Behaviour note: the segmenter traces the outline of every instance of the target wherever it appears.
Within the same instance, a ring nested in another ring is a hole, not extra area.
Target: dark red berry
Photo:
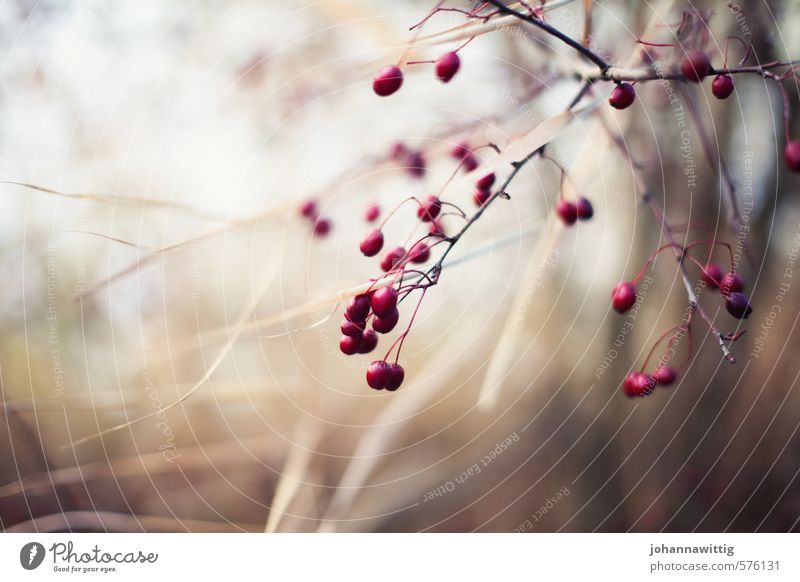
[[[479,166],[479,162],[475,155],[470,153],[463,157],[461,162],[461,166],[466,174],[474,170]]]
[[[394,391],[398,389],[401,385],[404,379],[404,369],[398,364],[390,364],[390,375],[388,383],[387,381],[386,389],[390,391]]]
[[[436,61],[435,68],[437,77],[444,83],[449,82],[458,71],[460,67],[460,58],[456,52],[448,52],[443,55]]]
[[[397,324],[399,320],[399,312],[397,308],[394,308],[389,314],[383,317],[375,316],[372,321],[372,326],[375,331],[379,333],[384,334],[391,332]]]
[[[341,352],[347,355],[352,355],[357,354],[361,346],[362,338],[361,334],[355,336],[347,335],[343,335],[340,340],[340,344],[339,344]]]
[[[725,299],[726,310],[734,317],[738,319],[747,319],[752,312],[752,308],[747,298],[744,294],[737,292],[731,292]]]
[[[370,257],[377,255],[383,247],[384,239],[382,232],[378,229],[374,229],[365,235],[361,242],[359,247],[361,251],[365,256]]]
[[[733,292],[741,292],[744,288],[744,280],[737,274],[733,272],[726,273],[721,280],[719,287],[722,294],[727,295]]]
[[[420,220],[424,222],[430,222],[437,218],[441,210],[441,202],[438,197],[431,195],[423,199],[420,203],[420,205],[417,210],[417,215]]]
[[[583,197],[579,197],[576,203],[577,211],[577,218],[581,220],[588,220],[592,218],[594,213],[592,204],[589,200]]]
[[[301,215],[306,218],[316,218],[318,211],[317,202],[311,198],[307,200],[303,201],[299,207],[299,211]]]
[[[398,300],[398,292],[393,286],[386,286],[377,290],[372,294],[371,301],[372,310],[376,316],[381,317],[389,316],[396,308]]]
[[[702,280],[705,282],[710,289],[717,289],[722,281],[724,275],[720,266],[716,264],[710,263],[705,266],[701,275]]]
[[[361,320],[357,321],[352,321],[346,318],[342,323],[340,327],[341,333],[346,336],[360,336],[364,331],[366,326],[365,321]]]
[[[376,203],[367,207],[364,217],[367,222],[373,222],[380,217],[380,208]]]
[[[361,337],[361,343],[358,352],[360,354],[365,354],[369,353],[374,350],[378,343],[378,336],[375,331],[371,330],[366,330]]]
[[[460,160],[470,153],[471,153],[471,147],[466,143],[463,142],[458,144],[451,149],[450,154],[453,158]]]
[[[421,178],[425,175],[426,163],[424,156],[421,151],[413,151],[406,156],[405,165],[406,169],[411,176],[417,178]]]
[[[626,376],[623,385],[623,389],[626,396],[633,398],[647,396],[652,393],[655,386],[655,382],[652,377],[640,372],[632,372]]]
[[[476,205],[479,207],[483,206],[489,199],[491,196],[491,192],[482,190],[477,190],[473,195],[473,199]]]
[[[680,63],[680,69],[683,76],[688,80],[692,82],[700,82],[711,73],[712,67],[708,56],[705,52],[698,50],[690,50]]]
[[[351,321],[358,322],[366,320],[370,312],[370,297],[366,294],[361,294],[352,298],[346,309],[346,317]]]
[[[557,202],[555,210],[557,214],[564,224],[568,226],[573,225],[576,221],[578,217],[578,210],[575,204],[562,199]]]
[[[609,98],[609,104],[616,109],[620,110],[625,109],[631,105],[635,100],[636,95],[634,87],[628,83],[618,83],[613,90]]]
[[[494,172],[485,175],[476,182],[476,188],[480,191],[486,192],[490,191],[496,180],[496,176]]]
[[[723,100],[729,97],[732,93],[734,89],[734,84],[732,78],[726,74],[722,74],[716,76],[712,82],[712,94],[719,99]]]
[[[794,172],[800,172],[800,141],[796,140],[788,142],[784,150],[784,155],[785,161],[790,170]]]
[[[314,234],[318,236],[323,237],[329,233],[332,228],[332,224],[330,220],[325,218],[318,218],[314,224]]]
[[[418,264],[425,263],[430,257],[430,247],[424,242],[420,241],[413,246],[409,252],[410,262]]]
[[[391,369],[389,364],[384,361],[373,361],[368,367],[366,374],[366,379],[369,386],[374,389],[380,390],[385,388],[391,380]]]
[[[667,386],[673,384],[677,377],[677,373],[674,368],[665,364],[661,364],[653,371],[652,378],[658,385]]]
[[[615,310],[620,313],[625,313],[636,303],[636,289],[632,282],[624,281],[616,285],[612,291],[612,305]]]
[[[399,247],[395,247],[387,252],[381,260],[380,265],[383,271],[387,272],[392,270],[398,263],[402,261],[406,254],[405,248]]]
[[[403,82],[403,72],[396,66],[385,66],[373,80],[373,91],[379,96],[388,96],[399,90]]]
[[[444,237],[445,233],[444,228],[440,220],[435,220],[430,223],[429,234],[439,237]]]
[[[405,159],[409,153],[409,150],[405,144],[401,142],[397,142],[392,145],[390,153],[391,158],[395,160],[400,161]]]

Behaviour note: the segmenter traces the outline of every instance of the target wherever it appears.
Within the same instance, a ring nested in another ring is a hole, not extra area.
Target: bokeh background
[[[401,58],[428,60],[458,46],[459,13],[439,13],[416,36],[407,29],[431,11],[433,1],[324,0],[317,2],[252,1],[72,2],[17,0],[0,5],[0,250],[3,290],[0,305],[0,527],[13,531],[797,531],[800,517],[798,258],[800,251],[800,180],[784,168],[781,94],[757,75],[737,75],[735,95],[721,103],[710,95],[710,84],[641,83],[634,107],[611,113],[603,101],[612,87],[600,83],[546,150],[568,169],[573,188],[594,201],[595,219],[565,230],[551,216],[561,180],[553,163],[534,161],[456,246],[439,284],[428,292],[401,356],[407,380],[397,393],[371,391],[363,379],[370,356],[345,357],[338,352],[338,328],[347,291],[379,273],[377,262],[358,253],[365,206],[379,202],[385,213],[407,197],[438,193],[472,213],[472,175],[457,174],[448,150],[461,141],[507,147],[562,110],[577,91],[576,66],[585,66],[571,50],[537,32],[512,24],[479,36],[461,51],[462,69],[449,85],[437,82],[430,64],[408,66],[402,91],[385,100],[372,94],[371,78],[379,68]],[[632,401],[619,387],[628,371],[639,368],[656,339],[685,316],[688,300],[673,257],[664,253],[647,273],[640,304],[626,317],[611,311],[608,292],[618,280],[632,278],[663,238],[634,181],[631,165],[610,137],[619,135],[672,224],[692,224],[688,239],[712,237],[732,243],[755,310],[744,323],[728,317],[717,293],[703,291],[701,301],[723,332],[748,330],[732,347],[738,363],[729,365],[702,321],[694,322],[692,356],[675,386]],[[705,47],[718,67],[730,35],[753,44],[755,62],[800,58],[800,8],[793,0],[747,2],[741,11],[722,2],[548,1],[547,21],[579,39],[591,4],[592,45],[620,64],[641,65],[639,38],[666,43],[685,10],[710,16]],[[387,155],[397,141],[424,152],[428,166],[424,180],[414,179]],[[295,208],[308,198],[316,198],[334,230],[317,238]],[[408,204],[389,221],[386,239],[401,244],[419,228]],[[794,136],[800,135],[798,85],[788,79]],[[507,176],[511,166],[486,147],[481,162]],[[652,52],[665,67],[675,66],[682,49],[665,47]],[[743,45],[730,40],[729,61],[739,61]],[[730,200],[737,200],[743,221],[730,221]]]

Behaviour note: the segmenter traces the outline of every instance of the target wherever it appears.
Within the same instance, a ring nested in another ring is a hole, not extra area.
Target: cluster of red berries
[[[308,219],[312,225],[313,233],[318,236],[324,237],[332,230],[332,224],[331,220],[320,216],[316,200],[309,199],[302,202],[299,207],[299,212],[302,217]]]
[[[379,96],[383,97],[391,95],[398,91],[402,86],[404,78],[403,73],[399,66],[395,65],[392,65],[382,68],[373,80],[373,91]],[[444,83],[448,83],[456,74],[460,70],[461,61],[456,51],[452,51],[444,54],[435,61],[435,72],[438,79]]]
[[[594,214],[593,207],[590,201],[583,197],[579,197],[576,202],[567,201],[562,198],[557,202],[555,209],[557,214],[563,223],[567,226],[573,225],[578,220],[590,220]]]
[[[420,179],[424,177],[426,170],[426,161],[422,152],[418,150],[411,150],[406,145],[401,142],[397,142],[392,146],[391,155],[392,159],[403,164],[403,166],[410,176]]]
[[[646,397],[653,393],[656,387],[660,385],[665,387],[673,384],[677,378],[677,371],[672,367],[665,364],[659,364],[651,375],[643,372],[632,372],[627,375],[623,383],[623,390],[626,396],[631,397]]]
[[[473,200],[478,207],[482,207],[491,198],[492,188],[496,180],[496,176],[494,172],[491,173],[487,174],[477,180],[475,184],[476,190],[473,195]]]

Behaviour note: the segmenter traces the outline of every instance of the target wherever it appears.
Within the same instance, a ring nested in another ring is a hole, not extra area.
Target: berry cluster
[[[329,234],[332,228],[332,222],[330,219],[320,216],[317,201],[313,199],[309,199],[302,202],[299,207],[299,212],[302,217],[309,220],[312,226],[312,231],[316,236],[323,237]]]
[[[373,80],[373,90],[376,95],[383,97],[390,96],[399,90],[403,84],[404,76],[401,68],[397,65],[389,65],[380,70]],[[436,61],[418,61],[406,63],[410,65],[434,62],[435,66],[435,73],[437,78],[443,83],[448,83],[456,74],[459,70],[461,65],[461,61],[457,50],[442,54]]]

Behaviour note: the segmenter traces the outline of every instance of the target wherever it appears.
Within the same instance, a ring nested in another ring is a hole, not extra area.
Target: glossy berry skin
[[[420,178],[424,177],[426,169],[426,161],[424,155],[419,151],[413,151],[408,154],[405,161],[405,166],[408,173],[415,178]]]
[[[473,200],[477,207],[482,207],[488,201],[492,194],[488,191],[481,190],[477,190],[473,195]]]
[[[361,336],[365,329],[365,321],[362,320],[358,321],[352,321],[346,318],[342,323],[340,327],[341,333],[345,336],[350,336],[354,337]]]
[[[315,218],[318,214],[318,209],[316,201],[312,199],[310,199],[302,202],[299,207],[299,211],[300,215],[306,218]]]
[[[383,317],[374,317],[372,321],[372,326],[375,331],[379,333],[384,334],[391,332],[395,327],[399,320],[399,311],[395,307],[390,313]]]
[[[325,218],[318,218],[314,224],[313,231],[316,236],[322,237],[326,236],[330,232],[332,228],[332,224],[330,220]]]
[[[389,364],[384,361],[373,361],[368,367],[366,375],[367,384],[372,388],[378,390],[384,389],[389,383],[391,379],[391,369]]]
[[[615,310],[620,313],[625,313],[636,303],[636,289],[632,282],[624,281],[616,285],[612,291],[612,305]]]
[[[702,280],[705,282],[710,289],[717,289],[722,281],[724,276],[724,274],[720,266],[710,263],[705,266],[701,275]]]
[[[430,249],[428,245],[424,242],[420,241],[413,246],[409,252],[410,261],[415,264],[419,264],[427,262],[430,257]]]
[[[373,80],[373,89],[376,94],[382,97],[388,96],[399,90],[403,82],[403,72],[396,66],[385,66]]]
[[[359,352],[362,340],[362,336],[360,334],[356,336],[345,335],[341,337],[339,347],[340,347],[340,351],[346,355],[353,355]]]
[[[389,391],[394,391],[398,389],[401,385],[404,379],[404,369],[398,364],[390,364],[390,372],[389,381],[387,382],[386,389]]]
[[[634,87],[628,83],[618,83],[613,90],[609,98],[609,104],[616,109],[620,110],[628,108],[635,100],[636,95]]]
[[[366,234],[359,246],[360,250],[365,256],[370,257],[377,255],[382,250],[384,242],[384,238],[382,233],[379,229],[375,229]]]
[[[376,203],[367,207],[365,211],[364,217],[367,222],[373,222],[380,217],[380,208]]]
[[[787,165],[792,172],[800,172],[800,141],[796,140],[788,142],[784,150],[784,158]]]
[[[592,204],[589,200],[583,197],[581,197],[576,201],[577,217],[580,220],[590,220],[593,216],[594,213]]]
[[[716,76],[712,82],[712,92],[715,97],[721,100],[727,99],[732,93],[734,89],[734,84],[732,78],[726,74],[722,74]]]
[[[485,175],[476,182],[476,187],[479,191],[486,192],[490,191],[495,182],[496,176],[494,172]]]
[[[456,52],[448,52],[443,55],[436,61],[435,68],[436,74],[440,81],[444,83],[448,83],[453,78],[460,68],[460,58]]]
[[[720,290],[723,295],[727,295],[733,292],[741,292],[744,288],[744,280],[737,274],[733,272],[729,272],[722,277],[720,284]]]
[[[365,321],[369,315],[371,306],[370,305],[370,297],[366,294],[362,294],[352,298],[346,309],[345,313],[348,320],[355,322]]]
[[[673,384],[678,376],[676,370],[672,367],[661,363],[654,371],[651,378],[659,385],[666,386]]]
[[[562,199],[557,202],[555,210],[560,219],[565,225],[570,226],[576,222],[578,217],[578,211],[577,206],[573,203]]]
[[[387,252],[381,260],[380,265],[383,271],[388,272],[390,271],[405,257],[406,253],[405,249],[401,247],[395,247]]]
[[[361,342],[358,351],[359,354],[366,354],[372,352],[378,344],[378,336],[375,331],[371,330],[366,330],[361,337]]]
[[[681,62],[680,65],[681,74],[689,81],[698,83],[710,74],[712,69],[708,55],[704,52],[699,50],[693,50],[688,52]]]
[[[381,317],[389,316],[396,308],[398,300],[398,292],[393,286],[387,286],[377,290],[372,294],[371,301],[372,310],[376,316]]]
[[[746,296],[739,292],[732,292],[725,298],[725,305],[728,312],[734,317],[738,319],[745,319],[749,317],[752,312],[752,308]]]
[[[655,382],[652,377],[640,372],[633,372],[627,375],[623,383],[623,390],[626,396],[631,398],[648,396],[653,390],[655,386]]]
[[[424,222],[430,222],[437,218],[441,211],[441,201],[436,196],[430,195],[423,199],[420,203],[420,205],[417,210],[417,215],[420,220]]]

